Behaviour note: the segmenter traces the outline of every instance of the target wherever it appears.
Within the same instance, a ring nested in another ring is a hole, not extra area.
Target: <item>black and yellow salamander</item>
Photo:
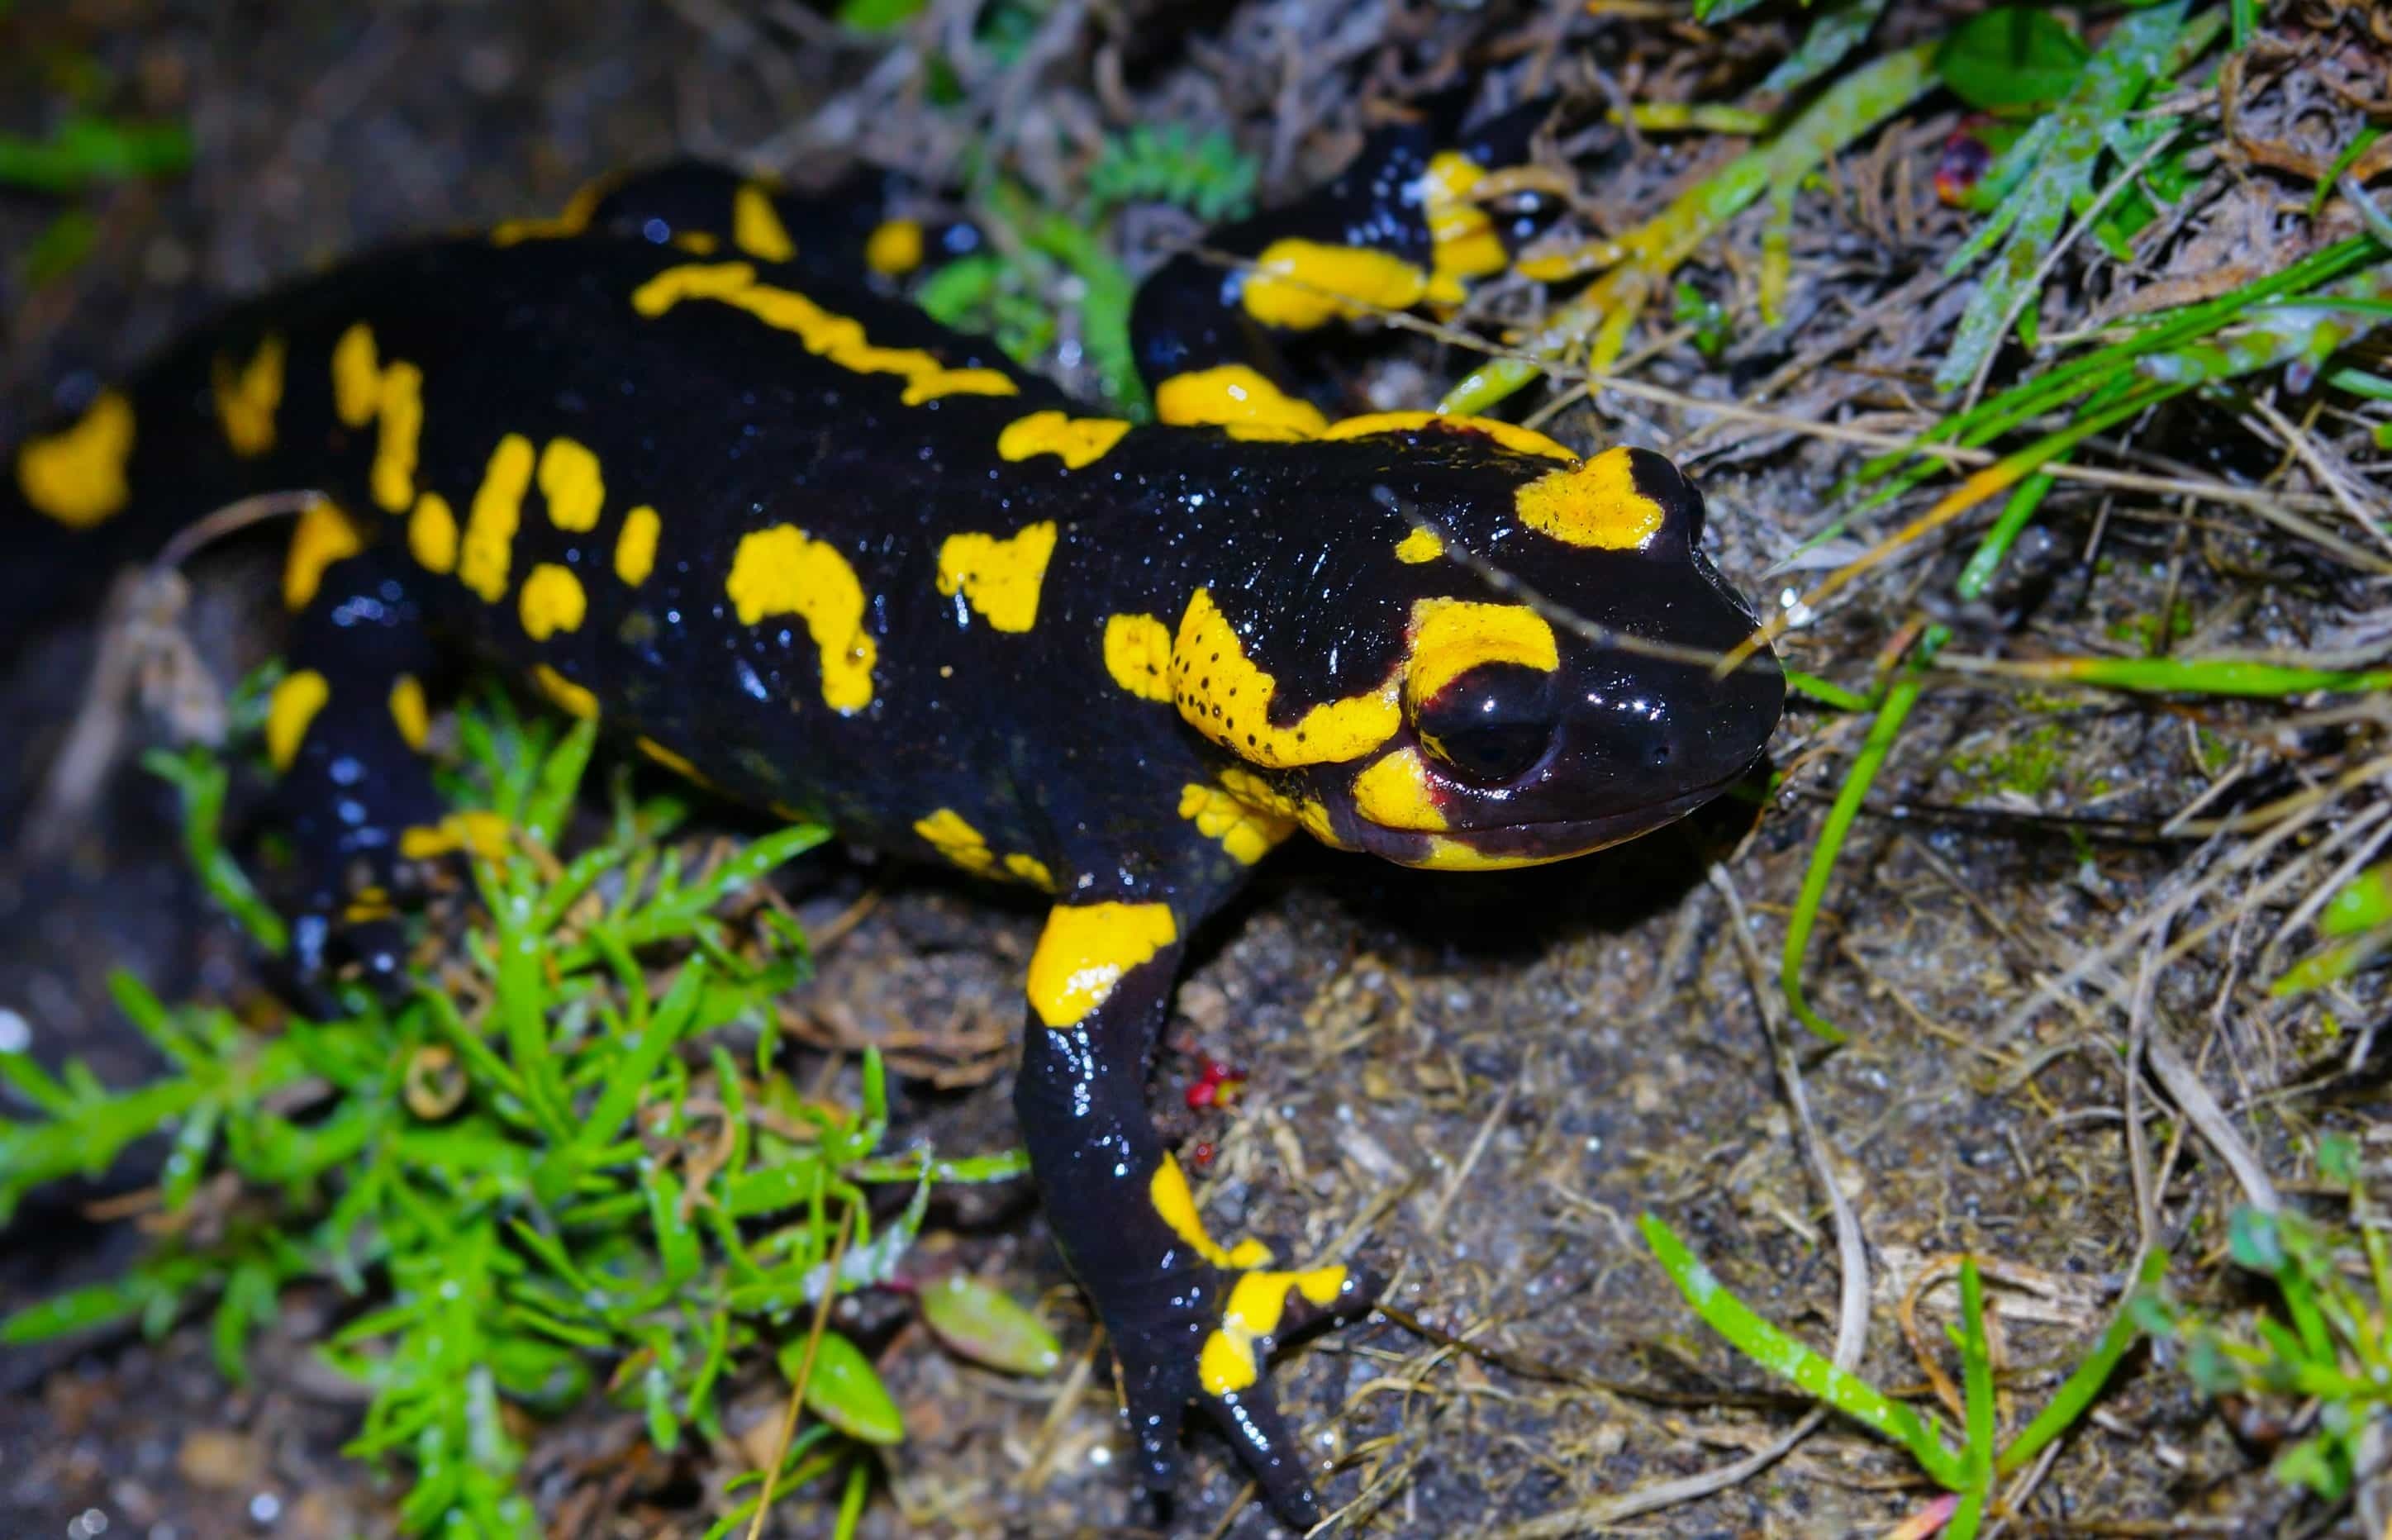
[[[1103,417],[861,280],[905,273],[969,228],[936,231],[682,164],[596,188],[559,216],[373,254],[235,309],[7,454],[0,627],[21,628],[84,575],[152,554],[172,532],[243,497],[308,490],[287,559],[288,663],[265,724],[284,822],[308,874],[293,942],[302,965],[394,968],[397,935],[374,891],[473,834],[443,820],[426,763],[427,683],[456,650],[496,662],[626,746],[743,803],[826,821],[853,840],[1038,890],[1053,903],[1030,964],[1017,1111],[1054,1232],[1113,1344],[1147,1488],[1168,1494],[1186,1408],[1210,1412],[1286,1522],[1316,1515],[1306,1456],[1275,1410],[1264,1360],[1284,1332],[1368,1307],[1372,1284],[1339,1260],[1295,1264],[1258,1239],[1213,1237],[1147,1113],[1146,1074],[1190,936],[1292,835],[1427,869],[1491,870],[1576,856],[1655,829],[1716,795],[1753,766],[1779,718],[1784,680],[1768,650],[1724,676],[1708,663],[1751,635],[1753,616],[1701,554],[1703,498],[1665,458],[1619,446],[1586,457],[1509,423],[1402,411],[1333,421],[1278,374],[1270,345],[1366,308],[1444,303],[1506,261],[1511,231],[1472,196],[1517,129],[1434,150],[1420,130],[1383,132],[1325,197],[1231,232],[1249,266],[1163,267],[1137,310],[1161,424]]]

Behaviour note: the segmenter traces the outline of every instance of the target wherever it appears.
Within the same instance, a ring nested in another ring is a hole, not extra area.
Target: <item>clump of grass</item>
[[[674,797],[638,798],[618,774],[604,835],[578,848],[563,838],[592,755],[593,730],[524,721],[498,696],[460,718],[466,763],[451,789],[458,807],[496,812],[512,832],[505,860],[475,863],[476,917],[399,1003],[354,996],[342,1020],[254,1023],[218,1006],[169,1006],[127,975],[113,981],[117,1001],[171,1067],[149,1084],[111,1091],[75,1062],[53,1077],[22,1054],[0,1055],[0,1076],[32,1113],[0,1124],[0,1221],[33,1191],[72,1174],[106,1171],[136,1140],[171,1130],[172,1148],[154,1197],[163,1239],[125,1276],[58,1296],[0,1321],[0,1340],[28,1341],[136,1319],[152,1335],[211,1301],[214,1356],[228,1378],[246,1378],[248,1343],[293,1285],[331,1284],[357,1307],[319,1354],[371,1393],[351,1455],[407,1469],[398,1519],[409,1534],[535,1534],[540,1525],[516,1482],[524,1453],[501,1407],[549,1415],[599,1390],[638,1411],[658,1450],[722,1437],[725,1383],[777,1356],[813,1418],[789,1435],[769,1489],[780,1494],[830,1474],[843,1482],[842,1511],[861,1508],[880,1446],[903,1440],[903,1420],[863,1351],[823,1325],[831,1297],[889,1283],[922,1222],[933,1182],[994,1181],[1024,1169],[1017,1152],[950,1161],[921,1148],[889,1151],[885,1073],[867,1053],[852,1100],[826,1100],[792,1083],[769,1005],[808,969],[804,936],[773,905],[740,902],[768,873],[826,837],[814,824],[696,850],[672,838],[686,811]],[[218,840],[228,768],[207,750],[152,760],[183,791],[190,855],[225,907],[264,948],[280,950],[283,931]],[[1001,1366],[1042,1373],[1057,1356],[1043,1327],[981,1285],[943,1288],[932,1325],[945,1340]],[[759,1506],[761,1470],[732,1483],[750,1490],[711,1533],[726,1534]],[[893,1219],[876,1223],[875,1189],[906,1193]]]
[[[2138,1272],[2126,1302],[2037,1414],[2005,1440],[2000,1434],[1979,1264],[1965,1257],[1960,1265],[1961,1323],[1954,1338],[1961,1360],[1963,1420],[1958,1446],[1932,1418],[1892,1398],[1774,1326],[1728,1291],[1668,1224],[1648,1213],[1639,1219],[1646,1243],[1679,1291],[1701,1317],[1751,1362],[1906,1450],[1929,1477],[1953,1496],[1943,1530],[1953,1540],[1973,1540],[1995,1503],[1997,1481],[2023,1469],[2086,1413],[2114,1367],[2137,1339],[2168,1262],[2164,1251],[2150,1253]]]

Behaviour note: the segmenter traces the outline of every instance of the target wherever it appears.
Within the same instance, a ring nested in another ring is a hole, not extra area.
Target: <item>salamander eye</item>
[[[1423,744],[1432,756],[1462,778],[1487,786],[1511,782],[1526,774],[1544,757],[1557,727],[1553,672],[1507,664],[1490,663],[1467,670],[1418,709],[1414,725]]]

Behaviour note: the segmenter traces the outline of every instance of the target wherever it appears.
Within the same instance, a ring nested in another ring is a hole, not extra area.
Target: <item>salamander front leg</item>
[[[1279,1417],[1264,1365],[1275,1340],[1325,1316],[1352,1314],[1367,1307],[1375,1283],[1341,1264],[1294,1272],[1275,1269],[1271,1249],[1252,1238],[1225,1249],[1205,1233],[1182,1169],[1159,1145],[1146,1106],[1146,1069],[1182,955],[1179,921],[1165,902],[1059,905],[1051,913],[1030,968],[1030,1017],[1015,1101],[1036,1179],[1064,1256],[1096,1306],[1116,1353],[1126,1408],[1139,1443],[1141,1481],[1159,1500],[1167,1496],[1178,1471],[1177,1436],[1187,1406],[1201,1404],[1230,1438],[1277,1517],[1300,1529],[1317,1521],[1317,1506],[1302,1453]]]

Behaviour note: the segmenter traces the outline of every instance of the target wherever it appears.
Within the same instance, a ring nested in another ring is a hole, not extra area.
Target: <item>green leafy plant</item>
[[[1140,124],[1125,132],[1109,135],[1088,175],[1088,192],[1096,207],[1108,211],[1134,201],[1161,201],[1183,208],[1209,222],[1239,217],[1251,210],[1258,169],[1253,158],[1242,153],[1228,135],[1216,129],[1197,136],[1181,123],[1156,126]]]
[[[820,1326],[829,1297],[890,1283],[922,1222],[933,1183],[994,1181],[1024,1169],[1017,1153],[947,1161],[924,1149],[889,1151],[885,1072],[867,1053],[851,1102],[809,1095],[789,1080],[769,1007],[808,967],[803,935],[772,905],[741,901],[763,876],[826,836],[811,824],[696,853],[671,839],[685,812],[674,797],[638,798],[618,772],[604,833],[578,848],[563,838],[594,747],[589,723],[559,735],[496,697],[460,718],[466,765],[450,788],[459,806],[502,819],[513,843],[502,860],[475,862],[479,918],[399,1003],[355,997],[344,1019],[256,1025],[216,1006],[169,1007],[127,976],[115,979],[116,1000],[170,1066],[150,1083],[112,1091],[74,1062],[53,1077],[22,1054],[0,1055],[0,1078],[32,1110],[0,1123],[0,1219],[46,1183],[108,1169],[133,1142],[163,1129],[174,1137],[157,1196],[167,1238],[124,1277],[66,1293],[0,1320],[0,1340],[27,1341],[130,1319],[155,1334],[210,1300],[219,1367],[242,1378],[249,1338],[294,1284],[332,1284],[357,1303],[321,1356],[371,1393],[352,1454],[410,1468],[399,1520],[410,1534],[530,1534],[538,1525],[515,1482],[523,1453],[500,1408],[553,1413],[599,1387],[638,1410],[658,1449],[722,1434],[720,1390],[741,1364],[780,1356],[813,1419],[789,1440],[773,1491],[845,1470],[844,1502],[863,1502],[876,1446],[903,1439],[903,1419],[862,1350]],[[217,839],[228,770],[209,753],[153,760],[183,792],[189,851],[212,890],[261,945],[279,951],[283,930]],[[1054,1341],[1019,1308],[991,1305],[982,1288],[939,1333],[964,1351],[989,1336],[1004,1366],[1038,1373],[1054,1363]],[[871,1189],[894,1186],[908,1196],[892,1219],[877,1224]],[[761,1497],[752,1490],[715,1533],[742,1522]]]

